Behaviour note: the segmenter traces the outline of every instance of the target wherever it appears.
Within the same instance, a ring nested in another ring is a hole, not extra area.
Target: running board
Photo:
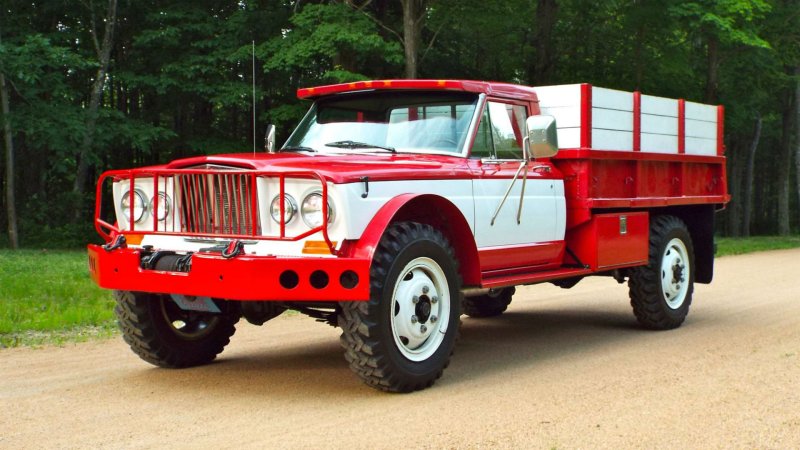
[[[531,273],[525,273],[519,274],[490,277],[482,279],[482,288],[496,288],[521,285],[533,284],[574,277],[594,274],[593,270],[581,268],[560,268],[557,269]]]

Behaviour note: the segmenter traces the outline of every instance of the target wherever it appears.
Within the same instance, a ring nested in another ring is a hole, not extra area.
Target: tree
[[[400,0],[403,8],[403,43],[405,59],[405,77],[412,79],[418,77],[418,62],[420,41],[426,13],[426,6],[427,0]]]
[[[104,32],[101,45],[99,44],[95,21],[95,15],[92,2],[89,3],[90,23],[90,33],[98,61],[98,66],[92,87],[88,109],[86,128],[78,156],[78,164],[73,188],[73,192],[79,196],[83,196],[89,171],[91,154],[97,122],[99,110],[104,88],[113,45],[114,28],[117,18],[117,0],[109,0],[106,14]],[[82,213],[82,208],[75,208],[75,220],[81,219]]]
[[[555,57],[554,58],[553,37],[554,30],[557,20],[558,7],[557,0],[538,0],[538,5],[536,10],[537,26],[535,35],[536,55],[537,56],[534,73],[532,81],[537,84],[549,84],[553,74]]]
[[[752,215],[752,198],[753,184],[755,165],[755,156],[760,141],[762,125],[763,121],[761,115],[757,114],[755,120],[755,127],[752,140],[747,155],[747,162],[745,174],[742,215],[743,220],[742,227],[742,236],[746,237],[750,237],[750,219]]]
[[[17,250],[19,246],[18,235],[17,217],[15,208],[16,200],[14,182],[15,174],[14,153],[13,138],[10,123],[10,115],[9,96],[6,83],[4,66],[0,65],[0,114],[2,114],[5,149],[5,162],[6,166],[5,179],[5,195],[9,245],[13,249]],[[3,41],[0,38],[0,47]]]

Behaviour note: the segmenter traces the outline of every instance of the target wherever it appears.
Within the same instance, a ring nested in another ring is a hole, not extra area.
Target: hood
[[[361,177],[369,177],[370,181],[437,179],[470,178],[470,172],[466,158],[451,156],[416,154],[344,154],[331,155],[319,154],[310,155],[294,153],[243,153],[239,154],[213,155],[188,158],[174,161],[165,167],[169,169],[180,169],[204,164],[236,167],[241,169],[280,173],[299,171],[315,171],[331,182],[339,184],[361,181]]]

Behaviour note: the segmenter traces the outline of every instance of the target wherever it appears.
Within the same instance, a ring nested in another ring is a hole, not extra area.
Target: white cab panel
[[[521,222],[517,224],[517,216],[523,179],[519,178],[515,184],[492,226],[492,217],[512,179],[474,179],[475,201],[475,235],[478,248],[505,246],[563,240],[566,215],[563,180],[528,179],[526,183]]]

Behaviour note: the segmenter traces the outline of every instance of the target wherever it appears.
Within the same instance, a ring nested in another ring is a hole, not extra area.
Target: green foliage
[[[321,84],[402,76],[404,67],[402,2],[333,0],[250,0],[237,2],[161,0],[119,2],[117,28],[94,141],[89,156],[93,178],[103,170],[157,164],[186,156],[251,150],[254,114],[257,145],[260,149],[267,123],[277,124],[279,145],[310,106],[294,97],[298,88]],[[751,219],[755,233],[776,232],[777,180],[772,176],[781,163],[769,153],[797,139],[798,130],[782,128],[798,78],[793,69],[800,65],[800,4],[795,0],[556,0],[553,31],[546,46],[552,60],[548,84],[587,82],[597,85],[695,101],[714,98],[726,106],[726,143],[730,160],[729,183],[737,193],[756,115],[764,118],[754,194],[760,205]],[[0,9],[0,68],[8,80],[14,141],[17,148],[17,202],[23,245],[71,246],[90,240],[94,186],[82,186],[83,195],[72,193],[78,154],[86,131],[87,106],[99,63],[91,28],[102,38],[105,2],[35,2],[7,0]],[[543,62],[541,31],[548,25],[537,12],[545,1],[511,0],[488,3],[481,0],[428,0],[419,48],[419,73],[422,78],[488,79],[538,85]],[[738,208],[729,208],[720,222],[722,232],[731,232],[731,224],[744,221]],[[256,110],[252,111],[253,42],[255,46]],[[793,199],[794,224],[800,215]]]
[[[258,48],[258,53],[265,60],[264,71],[302,72],[301,79],[305,82],[321,82],[325,83],[350,81],[373,78],[375,74],[368,63],[372,58],[380,57],[385,65],[396,65],[395,70],[399,70],[402,63],[402,50],[397,42],[384,40],[378,33],[377,26],[366,16],[356,13],[344,4],[340,3],[309,4],[290,19],[291,28],[285,29],[280,34]]]
[[[734,45],[738,44],[755,47],[770,48],[769,43],[760,37],[756,32],[756,25],[772,9],[768,2],[761,0],[703,0],[699,1],[687,1],[673,2],[668,11],[679,20],[686,21],[690,31],[705,34],[712,34],[718,37],[725,44]]]
[[[109,292],[98,288],[89,278],[86,264],[87,256],[85,252],[34,251],[30,250],[12,252],[0,249],[0,301],[0,348],[33,342],[51,341],[46,335],[53,331],[62,336],[69,335],[75,336],[86,335],[73,331],[77,328],[92,327],[108,330],[113,327],[113,300]],[[35,332],[47,332],[42,335]]]

